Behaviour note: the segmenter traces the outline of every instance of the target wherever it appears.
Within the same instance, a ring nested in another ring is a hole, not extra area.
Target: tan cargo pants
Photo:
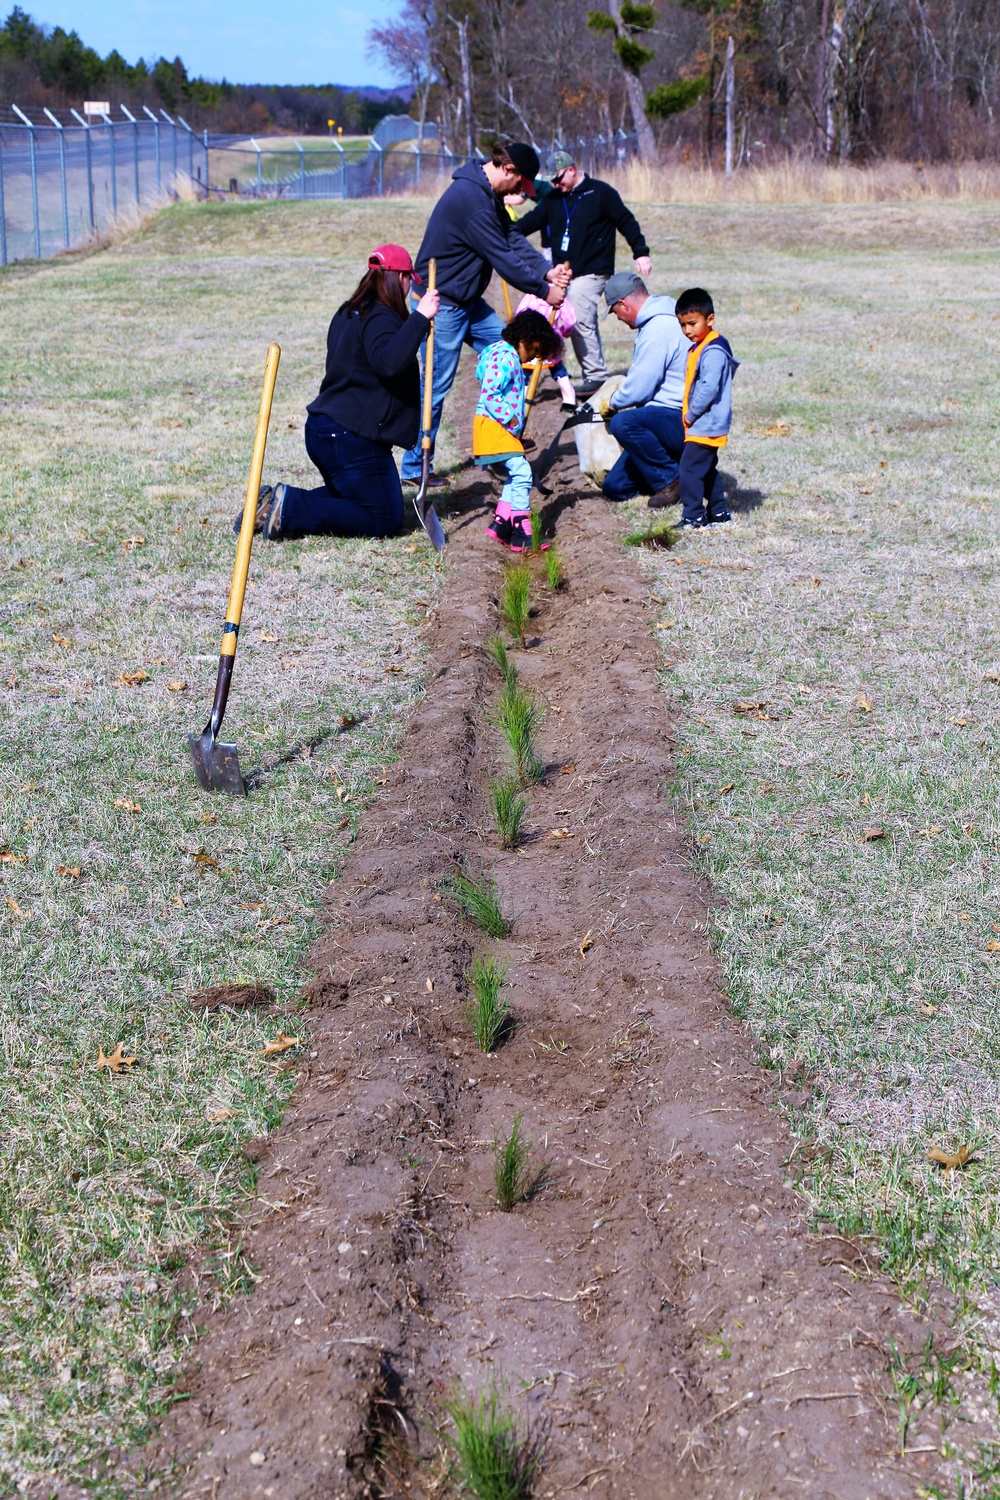
[[[607,373],[599,326],[600,298],[608,278],[597,275],[586,275],[572,278],[567,294],[577,316],[577,322],[570,335],[575,354],[581,366],[584,380],[603,380]]]

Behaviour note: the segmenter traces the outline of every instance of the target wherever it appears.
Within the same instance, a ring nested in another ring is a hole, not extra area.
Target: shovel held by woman
[[[434,321],[432,317],[426,341],[421,433],[421,482],[414,498],[414,505],[418,519],[435,549],[441,552],[446,544],[446,537],[433,505],[427,499],[430,474],[432,435]],[[436,259],[431,258],[428,263],[428,291],[436,290]]]
[[[220,790],[236,796],[246,796],[246,786],[239,768],[237,746],[233,743],[221,743],[218,738],[229,694],[248,573],[271,408],[281,349],[273,342],[268,348],[252,458],[222,639],[215,695],[209,721],[200,735],[189,734],[188,740],[198,781],[205,790]]]

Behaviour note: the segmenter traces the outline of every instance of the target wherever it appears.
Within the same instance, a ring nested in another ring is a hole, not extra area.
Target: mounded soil
[[[522,681],[547,706],[540,743],[548,774],[531,792],[523,846],[500,851],[486,810],[485,779],[503,762],[499,737],[488,721],[500,679],[483,646],[496,630],[501,551],[483,536],[491,487],[472,467],[458,475],[445,514],[452,570],[430,630],[429,691],[409,724],[402,759],[364,819],[342,879],[328,892],[328,932],[312,952],[312,1058],[280,1131],[260,1148],[260,1180],[243,1247],[260,1275],[253,1292],[209,1319],[190,1374],[191,1399],[176,1406],[147,1460],[179,1464],[185,1498],[319,1500],[443,1495],[443,1403],[460,1383],[476,1392],[498,1377],[523,1429],[545,1444],[538,1496],[902,1498],[934,1480],[939,1462],[932,1440],[909,1436],[917,1452],[901,1457],[887,1350],[919,1351],[927,1331],[847,1239],[809,1229],[788,1173],[796,1148],[778,1110],[777,1085],[729,1009],[706,933],[707,895],[689,872],[690,839],[667,797],[673,752],[669,702],[658,681],[653,608],[612,509],[579,477],[568,436],[550,475],[546,519],[557,534],[568,581],[554,594],[539,567],[527,648],[513,652]],[[490,945],[435,889],[459,860],[495,872],[515,929],[497,948],[507,962],[515,1030],[493,1057],[479,1054],[465,1016],[467,964]],[[493,1206],[493,1142],[519,1112],[545,1176],[540,1192],[508,1214]],[[539,450],[557,428],[553,402],[538,408]]]

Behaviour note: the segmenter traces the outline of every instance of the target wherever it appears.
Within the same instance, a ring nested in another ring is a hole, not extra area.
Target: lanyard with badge
[[[571,210],[569,206],[567,197],[564,196],[563,201],[564,209],[566,216],[566,227],[560,242],[560,254],[568,254],[570,243],[570,227],[572,217],[582,200],[578,197]]]

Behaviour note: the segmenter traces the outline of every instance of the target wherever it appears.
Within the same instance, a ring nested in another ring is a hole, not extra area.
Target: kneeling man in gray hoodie
[[[607,476],[601,489],[607,500],[624,501],[640,493],[648,494],[651,509],[679,501],[679,460],[684,447],[682,408],[686,362],[690,346],[676,322],[674,299],[664,295],[650,295],[643,280],[632,272],[620,272],[609,278],[604,291],[608,311],[637,332],[632,362],[623,384],[600,406],[609,430],[624,451]]]

